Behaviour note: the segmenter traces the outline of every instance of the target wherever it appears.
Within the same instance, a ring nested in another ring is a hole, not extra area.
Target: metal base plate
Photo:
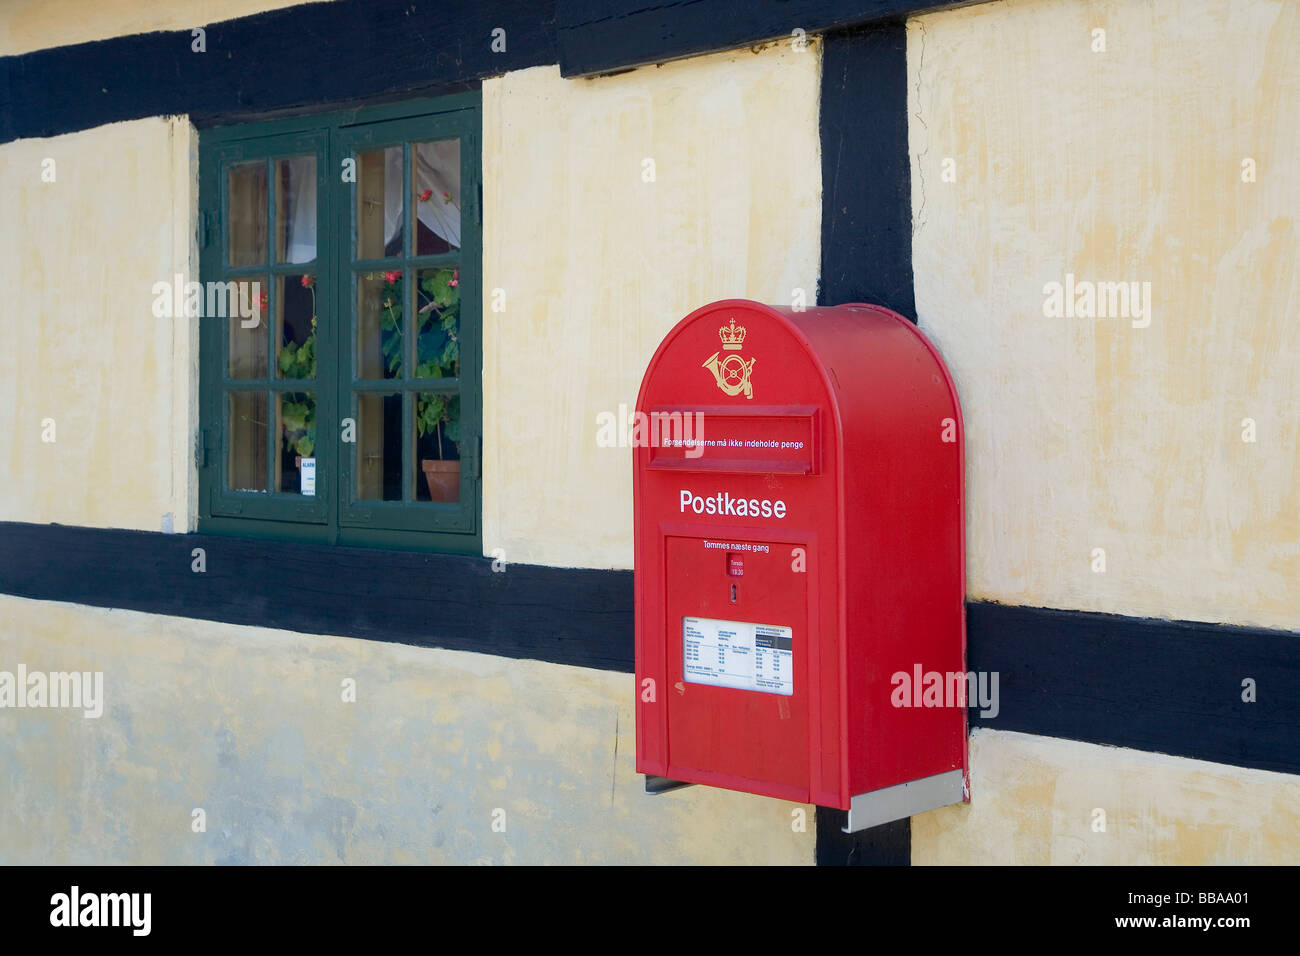
[[[967,800],[969,796],[963,771],[958,769],[913,781],[853,796],[848,814],[848,821],[842,832],[852,833]]]

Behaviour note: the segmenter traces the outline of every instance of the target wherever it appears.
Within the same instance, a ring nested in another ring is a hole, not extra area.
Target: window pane
[[[413,183],[417,224],[416,235],[416,254],[421,255],[441,253],[460,248],[461,202],[460,163],[460,141],[453,140],[413,144]]]
[[[364,274],[357,277],[357,347],[356,374],[359,379],[376,380],[401,377],[404,357],[404,285],[402,271]]]
[[[266,163],[259,161],[231,166],[228,177],[229,205],[226,215],[229,242],[229,262],[232,267],[258,265],[267,262],[267,198]]]
[[[317,325],[315,309],[316,301],[315,275],[306,274],[277,277],[276,317],[277,327],[277,377],[291,379],[314,379],[316,375],[316,339]]]
[[[455,394],[450,395],[421,393],[417,395],[415,430],[418,466],[422,474],[417,474],[416,497],[419,501],[458,502],[460,497],[460,396]]]
[[[282,492],[303,493],[302,482],[303,462],[307,462],[307,468],[311,475],[308,493],[314,494],[315,447],[317,431],[316,411],[317,407],[314,393],[297,392],[293,393],[277,393],[278,434],[276,476],[276,490]]]
[[[363,153],[358,156],[356,193],[357,203],[356,213],[357,257],[361,259],[371,259],[403,255],[402,147],[396,146],[381,150]]]
[[[363,500],[402,501],[402,403],[400,394],[358,393],[357,398],[356,469],[356,498]]]
[[[416,309],[418,325],[416,378],[459,378],[460,342],[459,310],[460,304],[459,269],[445,269],[423,270],[417,273]]]
[[[278,262],[307,263],[316,257],[317,226],[316,179],[316,156],[309,155],[282,159],[276,162],[276,219],[277,225],[276,258]]]
[[[267,397],[265,392],[233,392],[228,392],[228,456],[227,467],[228,489],[234,491],[266,491]]]
[[[268,357],[268,339],[265,322],[268,311],[270,283],[268,277],[254,280],[239,280],[221,285],[214,283],[209,289],[224,289],[228,294],[224,296],[228,315],[229,341],[228,373],[231,378],[242,379],[266,378],[269,374]]]

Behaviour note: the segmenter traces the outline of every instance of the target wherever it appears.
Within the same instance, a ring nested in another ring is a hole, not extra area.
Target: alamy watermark
[[[891,693],[891,705],[896,708],[913,707],[959,707],[976,706],[980,708],[979,715],[985,718],[995,718],[1000,711],[999,692],[999,672],[923,672],[921,664],[915,664],[912,672],[898,671],[890,677],[894,689]]]
[[[1118,282],[1081,280],[1077,281],[1074,273],[1067,273],[1064,283],[1054,281],[1046,283],[1043,288],[1044,301],[1042,311],[1046,318],[1129,318],[1133,328],[1147,328],[1152,322],[1151,282],[1123,281]]]
[[[56,927],[129,927],[135,937],[148,936],[151,931],[151,893],[83,893],[78,885],[72,885],[69,893],[56,893],[51,898],[50,925]]]
[[[54,672],[28,671],[25,664],[19,663],[16,672],[0,671],[0,708],[59,708],[82,709],[84,718],[95,719],[103,714],[103,672]]]
[[[165,280],[154,283],[151,289],[154,298],[152,306],[153,315],[158,318],[240,318],[242,328],[253,328],[259,324],[261,313],[267,308],[267,297],[258,281],[209,281],[205,283],[194,281],[185,282],[182,274],[175,274],[171,282]]]
[[[648,413],[640,411],[629,412],[627,404],[619,404],[617,413],[604,410],[596,415],[596,445],[601,448],[648,447],[682,448],[685,458],[700,458],[704,452],[704,416],[703,412],[655,411]]]

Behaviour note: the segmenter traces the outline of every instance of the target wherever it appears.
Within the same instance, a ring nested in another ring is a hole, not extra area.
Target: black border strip
[[[883,305],[916,322],[912,261],[912,219],[907,104],[906,27],[901,21],[825,36],[819,125],[822,161],[821,273],[818,303],[864,302]]]
[[[560,67],[563,76],[579,76],[603,73],[725,49],[748,46],[790,36],[797,27],[809,35],[890,20],[901,21],[910,15],[978,3],[984,0],[769,0],[558,0],[556,5]]]
[[[296,543],[197,533],[181,535],[0,522],[0,594],[281,629],[483,653],[631,673],[633,669],[633,595],[631,571],[600,571],[506,564],[494,572],[492,559],[448,554]],[[194,572],[192,551],[203,548],[204,572]]]
[[[828,33],[824,38],[819,126],[822,162],[821,269],[817,300],[820,305],[860,301],[884,305],[915,322],[911,238],[910,160],[907,121],[906,26],[898,20],[855,30]],[[910,865],[910,819],[904,819],[850,835],[842,832],[847,812],[818,807],[816,853],[818,865]]]
[[[631,571],[571,569],[509,564],[497,573],[490,558],[259,540],[204,534],[167,534],[0,522],[0,593],[61,602],[491,654],[628,673],[633,671],[633,584]],[[986,719],[972,706],[971,725],[1113,745],[1244,767],[1300,774],[1300,632],[972,602],[967,604],[968,668],[999,674],[999,714]],[[1242,701],[1242,680],[1255,680],[1257,701]],[[192,571],[194,548],[205,549],[206,572]]]
[[[189,114],[199,127],[275,114],[467,88],[486,76],[556,62],[554,3],[535,0],[438,0],[335,0],[325,3],[297,6],[205,25],[206,52],[193,52],[191,30],[138,34],[0,58],[0,141],[56,135],[118,121],[173,114]],[[505,29],[505,51],[493,52],[493,30]]]
[[[969,670],[999,673],[1000,713],[986,720],[972,707],[970,725],[1126,747],[1238,766],[1296,774],[1300,773],[1300,633],[1204,623],[1137,618],[1108,614],[970,602],[967,612]],[[1245,679],[1255,681],[1256,702],[1243,701]]]

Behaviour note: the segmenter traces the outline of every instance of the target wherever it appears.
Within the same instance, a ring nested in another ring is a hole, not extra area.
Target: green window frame
[[[478,92],[376,107],[202,130],[199,139],[199,273],[209,306],[214,283],[249,300],[256,281],[262,302],[256,314],[229,312],[200,317],[199,531],[332,543],[481,553],[482,320],[481,114]],[[309,227],[311,165],[315,163],[314,257],[307,259]],[[315,494],[308,493],[304,469],[315,463]],[[450,184],[437,196],[427,183]]]

